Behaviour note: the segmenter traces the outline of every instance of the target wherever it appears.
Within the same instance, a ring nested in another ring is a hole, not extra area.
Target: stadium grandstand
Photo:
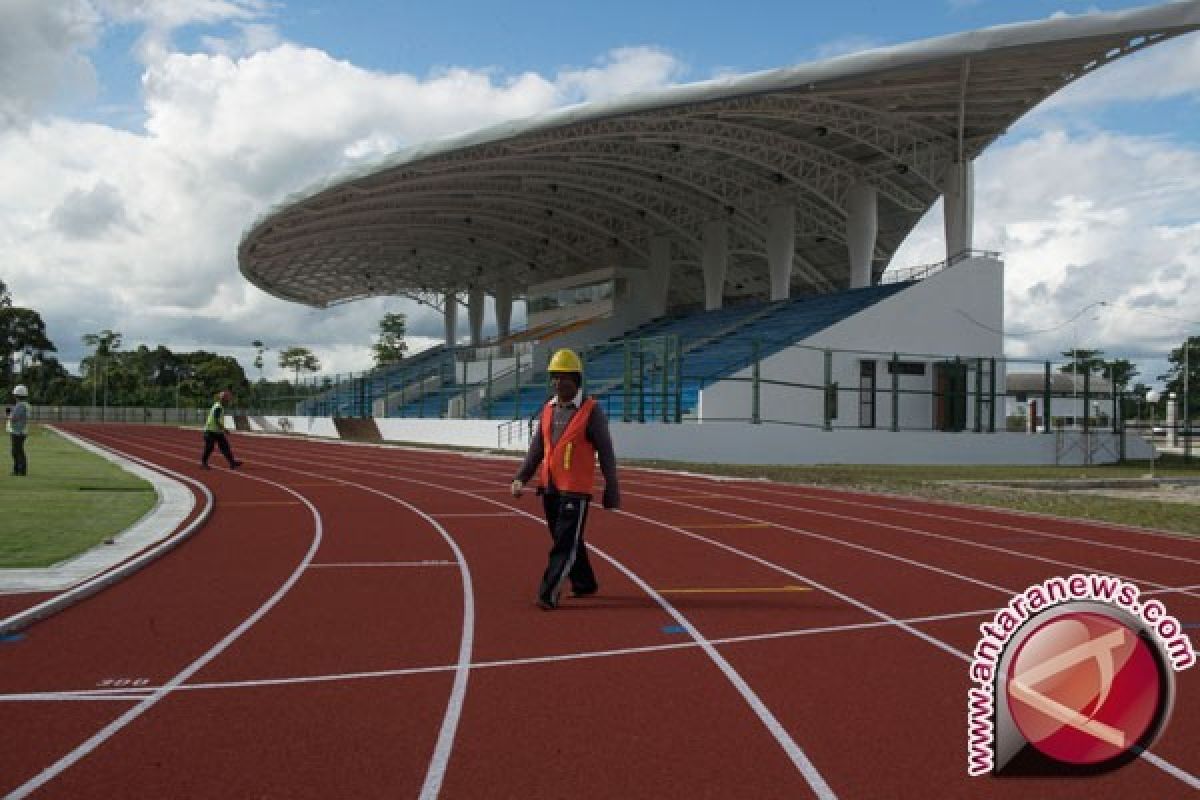
[[[573,346],[585,354],[587,389],[607,408],[624,455],[705,455],[742,436],[760,442],[748,460],[870,461],[896,457],[877,431],[914,436],[903,448],[939,461],[976,461],[979,448],[947,433],[1004,431],[1003,274],[1001,254],[973,249],[973,161],[1021,116],[1060,89],[1121,57],[1200,28],[1200,2],[1177,2],[1127,11],[1048,19],[945,36],[756,74],[686,85],[568,108],[413,148],[290,197],[256,222],[239,243],[239,266],[246,279],[274,296],[319,308],[378,295],[405,296],[439,309],[445,321],[444,343],[400,363],[317,392],[297,405],[297,418],[371,417],[406,440],[422,440],[418,427],[395,427],[407,419],[442,421],[435,435],[446,441],[451,420],[502,446],[514,436],[500,421],[527,419],[548,396],[543,368],[552,349]],[[901,242],[939,199],[944,203],[945,261],[905,271],[890,263]],[[1046,444],[989,445],[988,459],[1011,462],[1045,460]],[[645,425],[651,421],[745,423],[705,428]],[[512,329],[513,301],[525,301],[525,326]],[[467,336],[459,336],[459,307],[466,310]],[[846,431],[833,446],[820,433]],[[483,336],[488,307],[495,336]]]

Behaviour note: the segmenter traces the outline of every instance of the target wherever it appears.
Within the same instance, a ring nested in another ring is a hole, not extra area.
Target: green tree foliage
[[[16,382],[19,376],[13,374],[14,369],[28,368],[33,362],[41,360],[45,352],[54,352],[56,348],[46,335],[45,324],[37,311],[24,308],[15,308],[8,305],[0,307],[0,360],[0,375],[8,386]],[[24,363],[14,363],[19,355]]]
[[[256,354],[252,365],[259,371],[259,383],[263,383],[264,352],[269,349],[262,340],[254,340],[251,345],[255,348]]]
[[[279,358],[279,366],[294,372],[296,385],[299,383],[299,374],[301,370],[314,373],[321,369],[320,362],[310,349],[305,347],[294,346],[281,351]]]
[[[1183,402],[1185,383],[1184,378],[1186,365],[1187,374],[1188,418],[1195,419],[1200,413],[1200,336],[1190,336],[1179,347],[1172,350],[1168,356],[1168,368],[1166,373],[1158,376],[1158,380],[1165,381],[1165,393],[1174,392],[1181,403]]]
[[[406,332],[406,315],[402,313],[387,313],[380,321],[378,326],[379,330],[377,340],[372,346],[376,366],[381,367],[398,363],[403,359],[408,347],[404,339]]]
[[[1059,369],[1059,373],[1072,374],[1083,374],[1087,372],[1094,374],[1103,374],[1107,363],[1103,358],[1103,351],[1080,348],[1064,351],[1062,355],[1066,361]]]

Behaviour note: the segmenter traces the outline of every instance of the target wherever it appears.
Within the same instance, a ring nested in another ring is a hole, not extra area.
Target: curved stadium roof
[[[607,266],[644,267],[649,263],[649,240],[659,234],[672,239],[671,305],[704,299],[700,262],[703,222],[725,214],[730,222],[726,296],[767,295],[766,209],[794,203],[797,218],[792,293],[844,289],[850,280],[845,229],[848,190],[862,180],[878,188],[878,234],[872,272],[877,279],[904,238],[942,193],[944,176],[955,161],[973,159],[1025,113],[1057,90],[1117,58],[1200,27],[1200,2],[1190,0],[1128,11],[1008,25],[839,57],[828,61],[638,94],[613,101],[575,106],[407,150],[289,198],[258,221],[239,244],[239,266],[246,279],[276,297],[318,307],[380,294],[424,297],[476,287],[492,293],[505,284],[517,293],[531,284]]]

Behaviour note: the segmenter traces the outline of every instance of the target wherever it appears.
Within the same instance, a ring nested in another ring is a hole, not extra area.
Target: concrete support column
[[[512,291],[510,286],[502,286],[494,293],[494,303],[498,337],[503,338],[509,335],[510,331],[512,304]]]
[[[867,183],[857,183],[850,188],[847,199],[848,211],[846,234],[850,267],[850,288],[866,287],[872,285],[872,264],[878,229],[877,188]]]
[[[944,190],[944,224],[947,260],[973,247],[974,175],[973,162],[951,164],[946,174]]]
[[[703,229],[703,245],[702,264],[705,287],[705,310],[714,310],[722,308],[724,288],[727,270],[728,248],[728,223],[724,218],[705,223]]]
[[[454,347],[457,339],[457,298],[455,293],[451,291],[447,291],[444,295],[443,301],[444,309],[445,343],[448,348]]]
[[[482,334],[485,306],[485,294],[482,288],[471,287],[468,292],[468,317],[470,333],[470,342],[472,347],[479,347],[482,341]]]
[[[670,284],[670,261],[671,243],[669,238],[665,236],[653,236],[650,241],[650,263],[647,278],[647,306],[654,317],[665,315]]]
[[[770,301],[786,300],[790,293],[790,285],[795,247],[795,209],[793,205],[771,207],[768,211],[768,218],[766,247],[768,260],[770,283]]]

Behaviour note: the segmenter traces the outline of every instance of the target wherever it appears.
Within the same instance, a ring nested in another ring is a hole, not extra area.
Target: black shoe
[[[535,603],[542,609],[547,611],[554,610],[557,606],[557,604],[553,598],[539,595]]]
[[[242,466],[243,462],[236,459],[230,466],[231,469],[235,470]]]
[[[594,595],[598,592],[598,585],[594,585],[586,588],[572,587],[572,597],[579,598],[588,597]]]
[[[212,468],[206,463],[201,463],[199,467],[203,470],[209,470]]]

